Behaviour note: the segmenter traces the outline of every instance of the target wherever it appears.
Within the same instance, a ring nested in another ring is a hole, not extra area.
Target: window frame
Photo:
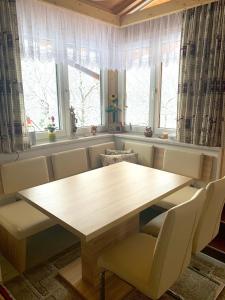
[[[152,128],[154,134],[161,135],[164,131],[172,135],[176,133],[176,128],[170,128],[160,127],[160,118],[161,100],[161,96],[162,74],[162,62],[161,64],[152,66],[150,70],[150,85],[149,108],[149,119],[148,126]],[[120,71],[118,78],[118,90],[119,90],[118,94],[121,98],[125,107],[127,103],[126,94],[126,71]],[[138,133],[143,133],[146,126],[136,125],[132,125],[132,131]],[[128,132],[129,130],[129,124],[126,124],[126,112],[124,112],[124,117],[125,127]]]
[[[56,80],[57,92],[58,108],[60,129],[56,130],[57,138],[61,139],[66,138],[71,138],[70,111],[69,113],[70,103],[69,81],[68,78],[68,65],[64,64],[56,64]],[[106,130],[107,123],[106,125],[107,120],[105,112],[105,107],[107,107],[108,95],[108,72],[105,70],[100,70],[100,94],[101,116],[101,122],[102,124],[98,126],[98,132],[102,132]],[[36,139],[39,144],[43,142],[48,141],[48,131],[47,130],[43,131],[36,131]],[[77,131],[77,135],[90,135],[90,130],[91,126],[85,126],[83,127],[78,127]]]

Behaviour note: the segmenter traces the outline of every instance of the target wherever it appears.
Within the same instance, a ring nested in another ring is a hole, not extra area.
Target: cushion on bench
[[[141,143],[125,142],[124,145],[124,149],[132,149],[133,151],[134,152],[138,154],[138,163],[145,166],[152,167],[153,163],[153,161],[154,147],[151,145]]]
[[[108,142],[110,143],[106,143],[92,146],[88,148],[89,155],[90,161],[90,165],[91,169],[95,169],[97,168],[102,167],[101,158],[100,159],[100,154],[104,154],[106,153],[106,149],[115,149],[115,143],[113,142]]]
[[[39,185],[46,183],[49,181],[48,169],[46,159],[43,155],[35,158],[22,160],[20,161],[16,161],[4,164],[1,166],[1,170],[2,182],[5,195],[6,194],[14,193],[19,191],[23,189]]]
[[[24,239],[35,234],[52,226],[56,223],[44,214],[39,211],[33,207],[23,200],[21,200],[16,202],[0,207],[0,225],[8,231],[12,235],[17,239]]]
[[[203,155],[198,153],[181,151],[169,149],[166,149],[164,153],[163,168],[163,170],[174,173],[193,178],[198,179],[202,178],[201,177],[202,163]]]
[[[198,190],[197,188],[189,186],[188,186],[186,187],[185,187],[164,198],[158,203],[156,205],[168,210],[169,209],[173,207],[191,199],[191,198]]]
[[[84,172],[88,170],[88,165],[86,149],[82,148],[71,150],[52,154],[52,158],[51,156],[52,161],[54,176],[55,180],[78,174]]]
[[[155,237],[158,237],[160,230],[164,222],[167,215],[167,212],[165,212],[158,215],[158,216],[154,218],[145,225],[142,227],[141,231],[147,234],[149,234]]]

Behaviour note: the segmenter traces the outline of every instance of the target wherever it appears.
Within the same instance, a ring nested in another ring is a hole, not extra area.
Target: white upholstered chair
[[[51,155],[53,169],[54,177],[56,180],[78,174],[89,170],[88,169],[87,153],[85,148],[78,148],[80,149],[76,149],[57,153]]]
[[[224,178],[211,182],[207,185],[206,190],[206,198],[199,221],[193,241],[193,247],[192,252],[196,254],[204,248],[215,238],[219,231],[220,221],[225,199],[225,176]],[[166,211],[153,219],[142,228],[142,232],[149,234],[155,237],[157,237],[166,218]]]
[[[0,248],[3,253],[16,268],[18,271],[23,272],[26,266],[26,258],[27,238],[56,224],[49,218],[38,210],[33,207],[23,200],[18,201],[0,206]],[[43,184],[49,182],[48,170],[45,156],[8,163],[1,166],[1,172],[3,187],[5,193],[14,193],[20,190],[31,187]]]
[[[100,159],[100,154],[105,154],[106,149],[115,149],[115,143],[113,142],[107,142],[109,143],[97,144],[99,145],[90,146],[88,149],[89,154],[90,164],[91,169],[95,169],[101,167],[102,167],[101,158]]]
[[[134,152],[138,154],[138,162],[141,166],[142,165],[149,167],[152,167],[153,165],[154,147],[151,145],[142,143],[126,142],[124,144],[124,149],[126,150],[130,149]]]
[[[166,149],[164,153],[163,166],[163,170],[185,176],[190,177],[194,179],[200,179],[202,170],[202,163],[203,155],[193,152],[188,152],[170,149]],[[192,197],[198,189],[195,187],[187,186],[168,196],[161,200],[157,205],[165,209],[169,209],[173,207],[186,201]]]
[[[159,299],[175,282],[189,264],[191,256],[192,242],[201,211],[205,198],[205,190],[200,189],[192,199],[167,211],[165,220],[159,234],[158,238],[142,233],[138,233],[131,236],[112,247],[104,251],[100,257],[98,263],[103,272],[100,275],[101,288],[100,293],[100,299],[104,299],[104,274],[105,270],[110,271],[139,290],[144,294],[152,299]]]

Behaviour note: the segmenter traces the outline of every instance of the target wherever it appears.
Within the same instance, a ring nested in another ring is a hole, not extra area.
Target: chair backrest
[[[133,152],[138,153],[138,163],[145,166],[151,167],[153,166],[153,162],[154,148],[152,145],[141,143],[125,142],[124,145],[124,149],[128,150],[129,149],[133,150]]]
[[[200,179],[201,177],[203,155],[198,153],[181,151],[170,149],[166,149],[164,153],[163,166],[163,170],[185,176],[191,177],[196,179]]]
[[[157,299],[169,288],[173,285],[190,262],[191,256],[193,237],[198,223],[202,208],[204,204],[206,193],[204,189],[201,189],[188,201],[182,204],[172,208],[167,213],[167,215],[159,234],[156,244],[151,272],[149,279],[149,283],[151,292],[151,296],[153,299]]]
[[[3,188],[5,194],[15,193],[16,192],[26,188],[32,187],[43,184],[49,182],[49,177],[47,164],[46,157],[42,156],[35,158],[12,162],[1,165],[1,172]]]
[[[206,199],[200,218],[194,238],[193,243],[193,253],[197,253],[201,251],[205,247],[215,238],[219,231],[220,223],[221,216],[225,200],[225,176],[224,178],[214,181],[208,184],[206,188]]]
[[[56,180],[74,175],[87,171],[88,169],[87,153],[85,148],[78,148],[80,149],[76,149],[57,153],[52,154],[52,162],[54,177]]]
[[[107,142],[109,143],[100,144],[92,146],[91,145],[88,149],[89,154],[90,164],[91,169],[95,169],[101,167],[102,165],[101,161],[100,154],[105,154],[106,149],[115,149],[115,143],[113,142]]]

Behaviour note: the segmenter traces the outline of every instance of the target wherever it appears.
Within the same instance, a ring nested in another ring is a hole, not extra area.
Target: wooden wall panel
[[[163,168],[163,164],[164,150],[165,152],[164,148],[160,148],[154,147],[154,157],[153,166],[154,168],[162,170]]]
[[[201,177],[202,181],[207,183],[211,180],[213,180],[212,175],[213,166],[213,162],[214,158],[212,156],[204,155],[203,156],[202,171],[202,175]]]

